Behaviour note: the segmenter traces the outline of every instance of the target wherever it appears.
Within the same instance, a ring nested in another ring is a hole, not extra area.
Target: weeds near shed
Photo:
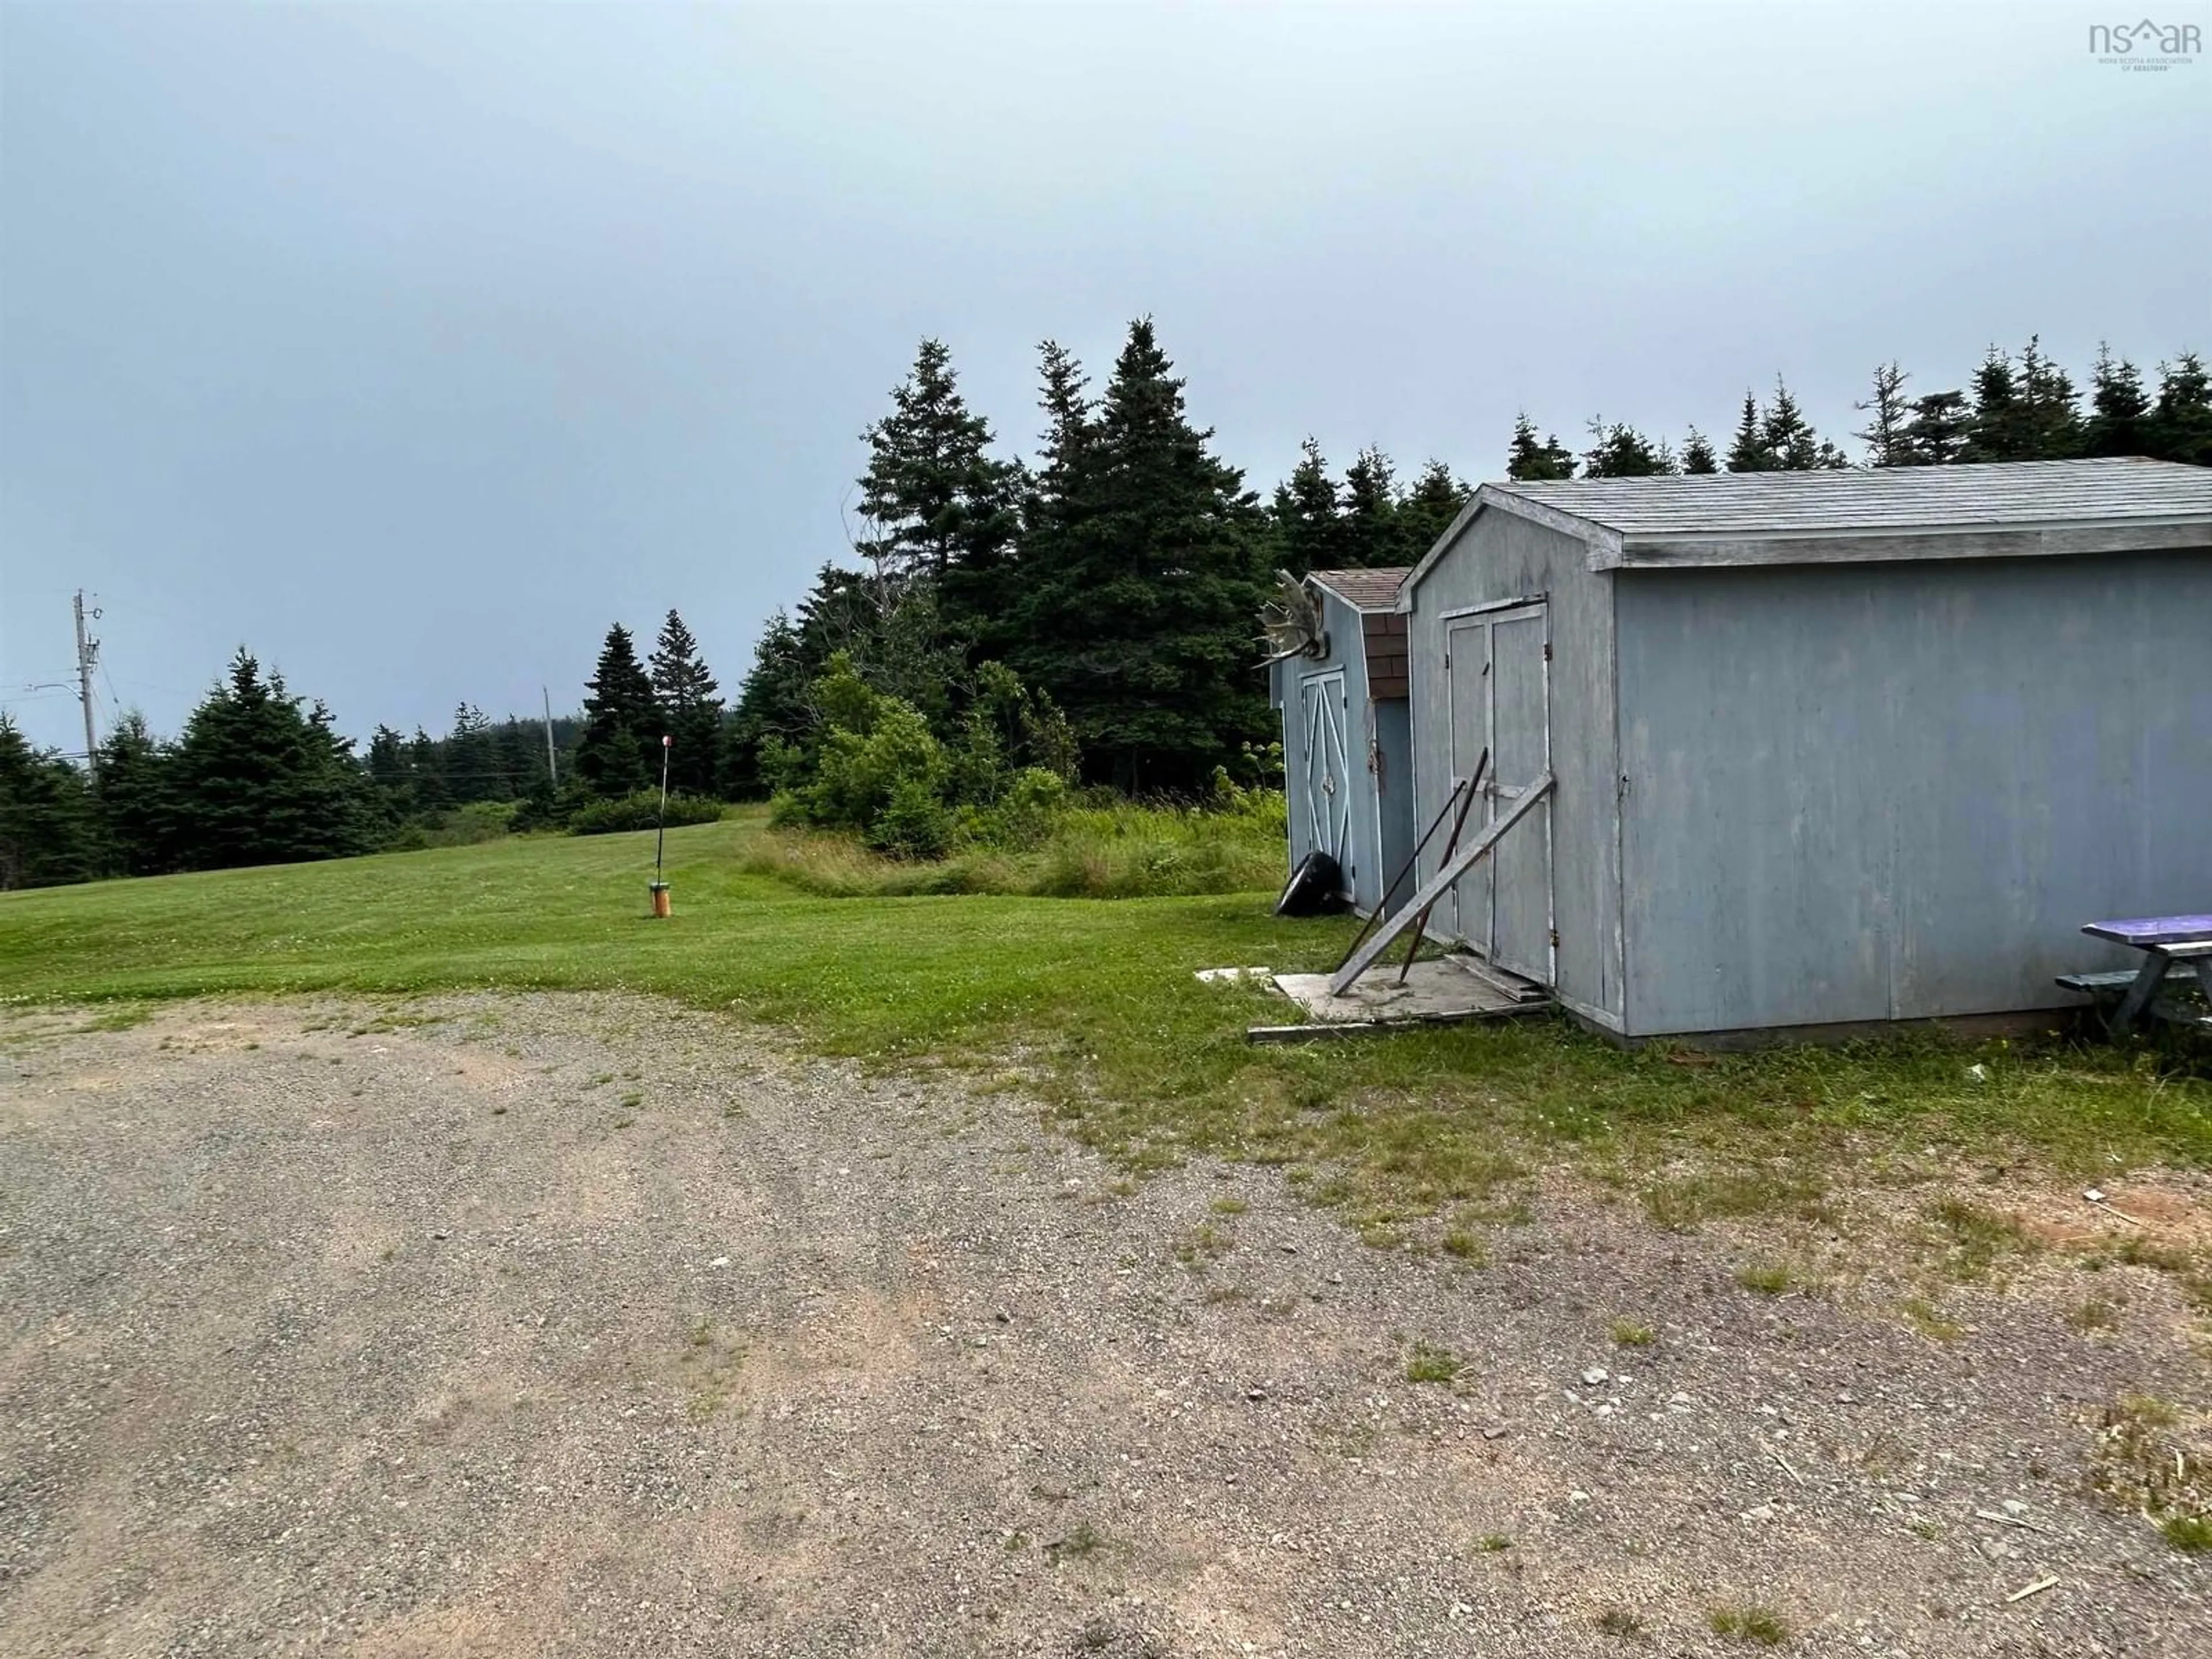
[[[1646,1212],[1655,1224],[1668,1231],[1693,1232],[1706,1220],[1790,1212],[1809,1218],[1819,1212],[1826,1185],[1811,1176],[1790,1170],[1753,1169],[1701,1172],[1650,1183],[1641,1194]]]
[[[1955,1278],[1969,1281],[1986,1277],[1994,1264],[2003,1255],[2031,1252],[2039,1247],[2016,1218],[1958,1198],[1945,1198],[1936,1203],[1929,1212],[1947,1237],[1946,1269]]]
[[[1792,1272],[1786,1265],[1777,1263],[1747,1264],[1735,1273],[1736,1282],[1743,1288],[1760,1295],[1778,1296],[1790,1289],[1795,1282]]]
[[[1899,1304],[1900,1310],[1920,1334],[1934,1340],[1948,1342],[1955,1340],[1963,1334],[1963,1328],[1943,1316],[1936,1305],[1923,1297],[1909,1297]]]
[[[1109,1540],[1085,1521],[1079,1523],[1061,1538],[1047,1543],[1043,1547],[1048,1559],[1055,1565],[1066,1560],[1085,1560],[1107,1548]]]
[[[1416,1342],[1404,1366],[1404,1376],[1410,1383],[1450,1384],[1462,1370],[1462,1363],[1449,1349],[1425,1342]]]
[[[1708,1626],[1718,1635],[1765,1647],[1778,1647],[1788,1640],[1791,1633],[1786,1623],[1776,1611],[1759,1606],[1740,1607],[1726,1606],[1712,1608],[1708,1616]]]
[[[2156,1522],[2169,1545],[2188,1553],[2212,1548],[2212,1470],[2198,1444],[2184,1438],[2189,1429],[2179,1408],[2152,1395],[2124,1395],[2104,1411],[2091,1449],[2091,1490],[2115,1507],[2134,1510]]]

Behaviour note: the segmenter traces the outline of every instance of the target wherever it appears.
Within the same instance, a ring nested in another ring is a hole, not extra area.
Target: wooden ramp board
[[[1250,1027],[1247,1038],[1255,1042],[1313,1040],[1433,1024],[1516,1017],[1546,1006],[1540,990],[1533,1000],[1525,988],[1510,988],[1447,957],[1415,963],[1401,986],[1395,964],[1371,969],[1341,994],[1332,992],[1328,974],[1284,974],[1274,976],[1274,987],[1299,1006],[1307,1019],[1299,1024]]]

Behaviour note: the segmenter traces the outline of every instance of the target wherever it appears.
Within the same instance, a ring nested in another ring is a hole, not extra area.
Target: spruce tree
[[[892,392],[893,410],[863,434],[871,451],[867,468],[860,480],[862,511],[874,529],[855,549],[895,588],[915,580],[938,582],[940,621],[956,635],[988,650],[1006,637],[1018,595],[1013,544],[1019,527],[1020,467],[992,456],[989,422],[967,408],[945,345],[926,338],[907,380]]]
[[[762,745],[771,740],[794,746],[805,739],[814,725],[810,690],[826,665],[827,658],[810,659],[801,632],[781,610],[771,617],[755,647],[755,659],[740,686],[738,697],[722,734],[717,777],[718,791],[730,799],[747,799],[767,795],[778,781],[763,775],[759,763]]]
[[[444,745],[443,772],[453,799],[459,804],[507,799],[512,792],[497,769],[489,720],[481,709],[464,701],[456,708],[453,726]]]
[[[1910,377],[1895,361],[1875,367],[1869,398],[1854,404],[1855,409],[1869,415],[1869,425],[1853,434],[1868,446],[1867,464],[1879,468],[1905,464],[1905,431],[1912,410],[1902,390]]]
[[[1954,465],[1963,460],[1972,427],[1972,416],[1966,396],[1960,390],[1954,389],[1924,394],[1911,400],[1911,412],[1901,434],[1898,465]]]
[[[241,647],[228,675],[192,712],[167,765],[178,863],[187,868],[219,868],[343,856],[368,850],[374,840],[374,821],[367,805],[368,779],[320,703],[307,714],[279,676],[263,677],[257,659]]]
[[[1571,453],[1560,445],[1555,434],[1539,441],[1536,431],[1525,412],[1517,415],[1508,453],[1507,477],[1516,481],[1535,482],[1572,478],[1577,462]]]
[[[449,810],[457,803],[448,780],[445,745],[418,726],[406,744],[406,760],[413,815],[433,815]]]
[[[2148,422],[2152,406],[2139,370],[2130,361],[2113,359],[2107,344],[2100,343],[2092,374],[2091,412],[2083,429],[2083,453],[2092,456],[2142,456],[2149,453],[2152,442]]]
[[[106,860],[96,815],[84,775],[54,751],[33,749],[4,711],[0,711],[0,890],[84,881],[103,873]]]
[[[581,790],[603,798],[617,798],[644,790],[658,782],[661,732],[651,681],[636,658],[632,635],[617,623],[608,632],[585,699],[586,719],[574,762]]]
[[[1127,789],[1197,789],[1217,762],[1248,741],[1264,741],[1270,724],[1260,677],[1253,672],[1255,619],[1266,592],[1263,520],[1237,472],[1210,453],[1211,432],[1193,428],[1185,413],[1183,390],[1146,319],[1133,324],[1079,463],[1059,486],[1054,529],[1045,549],[1031,548],[1024,562],[1032,596],[1018,666],[1024,681],[1050,696],[1067,714],[1093,774]]]
[[[1672,475],[1680,470],[1666,443],[1652,441],[1635,428],[1616,422],[1609,425],[1598,416],[1589,423],[1594,447],[1584,454],[1583,475],[1585,478],[1629,477]]]
[[[1315,569],[1340,568],[1347,562],[1344,550],[1344,530],[1337,489],[1316,440],[1310,434],[1301,444],[1301,458],[1286,480],[1275,489],[1270,513],[1273,562],[1279,568],[1298,576]]]
[[[1397,495],[1392,462],[1380,449],[1371,446],[1360,451],[1346,469],[1342,493],[1344,506],[1340,528],[1343,566],[1356,568],[1393,566],[1402,562],[1401,532],[1397,519]]]
[[[2019,386],[2021,420],[2024,459],[2062,459],[2081,453],[2081,424],[2075,387],[2063,368],[2041,351],[2039,337],[2031,337],[2021,353]]]
[[[1755,395],[1747,391],[1742,406],[1740,422],[1726,459],[1726,469],[1732,473],[1772,471],[1773,463],[1767,448],[1759,409]]]
[[[1455,477],[1445,462],[1431,459],[1398,504],[1397,515],[1401,535],[1397,562],[1411,565],[1419,562],[1455,520],[1474,491]]]
[[[2212,378],[2201,357],[2195,352],[2182,352],[2171,362],[2160,364],[2160,390],[2148,424],[2153,457],[2199,465],[2212,465]]]
[[[159,874],[176,867],[174,811],[170,799],[167,750],[153,735],[143,714],[132,708],[115,721],[100,745],[94,796],[106,842],[121,872],[132,875]]]
[[[697,644],[676,610],[669,611],[650,660],[650,677],[664,731],[674,739],[668,759],[671,788],[710,795],[715,788],[722,709],[718,684],[702,657]]]
[[[1769,470],[1808,471],[1845,466],[1848,461],[1833,445],[1819,438],[1781,378],[1778,376],[1774,398],[1761,416],[1760,442],[1767,458]]]
[[[1960,460],[1976,463],[2029,459],[2031,449],[2014,365],[2009,354],[1992,343],[1972,378],[1972,409]]]
[[[1719,469],[1717,456],[1710,442],[1695,426],[1689,428],[1681,453],[1681,470],[1686,475],[1700,476],[1716,474]]]

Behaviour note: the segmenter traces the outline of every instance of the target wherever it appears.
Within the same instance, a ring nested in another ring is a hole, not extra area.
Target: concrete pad
[[[1328,974],[1287,974],[1274,975],[1273,984],[1315,1020],[1331,1023],[1431,1022],[1510,1016],[1541,1006],[1542,997],[1516,992],[1446,957],[1414,963],[1403,985],[1398,984],[1398,963],[1379,964],[1365,972],[1342,996],[1330,994]]]

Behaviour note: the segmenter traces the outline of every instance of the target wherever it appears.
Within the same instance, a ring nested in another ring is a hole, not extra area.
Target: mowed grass
[[[39,1004],[309,991],[398,996],[467,988],[606,989],[655,994],[790,1027],[819,1049],[883,1062],[951,1062],[1035,1092],[1064,1129],[1139,1169],[1198,1152],[1283,1165],[1313,1195],[1379,1224],[1467,1207],[1539,1164],[1561,1157],[1633,1193],[1670,1225],[1774,1209],[1810,1213],[1832,1179],[1909,1178],[1965,1160],[2036,1160],[2099,1176],[2142,1162],[2212,1166],[2212,1086],[2174,1060],[2095,1044],[1964,1048],[1927,1036],[1853,1047],[1695,1058],[1653,1048],[1626,1054],[1559,1020],[1536,1019],[1302,1047],[1249,1046],[1244,1027],[1286,1018],[1287,1005],[1258,988],[1198,985],[1194,969],[1231,963],[1310,969],[1333,965],[1352,933],[1351,921],[1273,921],[1267,892],[1110,901],[978,896],[825,897],[799,891],[759,855],[763,817],[754,812],[667,836],[676,915],[660,923],[646,915],[651,835],[532,838],[322,864],[0,894],[0,999]]]

